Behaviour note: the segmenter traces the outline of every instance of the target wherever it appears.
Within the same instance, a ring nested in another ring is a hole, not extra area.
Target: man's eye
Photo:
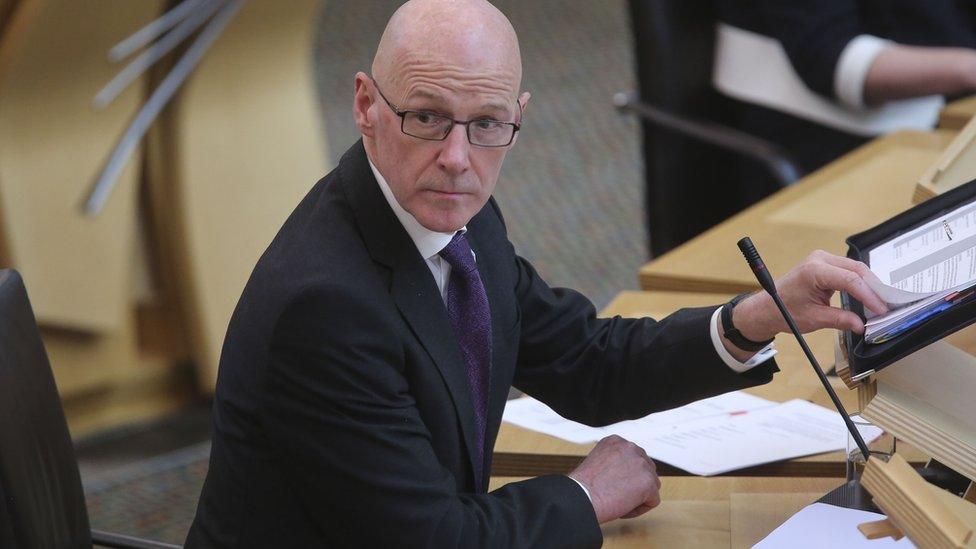
[[[507,130],[507,124],[505,123],[490,119],[484,119],[473,122],[476,131],[483,133],[500,133]]]
[[[419,122],[423,124],[434,124],[438,123],[440,118],[430,113],[421,112],[417,113],[416,117]]]

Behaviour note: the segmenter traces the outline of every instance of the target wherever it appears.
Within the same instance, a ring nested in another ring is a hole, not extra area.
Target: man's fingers
[[[626,519],[633,518],[640,516],[654,508],[645,504],[640,505],[621,517]]]
[[[865,263],[841,256],[836,255],[821,251],[814,256],[831,265],[846,270],[855,272],[861,277],[862,281],[872,278],[880,282],[877,276]],[[855,297],[871,310],[879,314],[885,314],[888,310],[887,305],[879,298],[873,301],[868,297],[864,299],[855,295]],[[868,286],[869,293],[874,296],[877,297],[873,290]]]
[[[863,333],[864,325],[860,318],[855,313],[836,308],[826,306],[822,306],[815,312],[811,313],[812,319],[817,326],[821,328],[832,328],[840,330],[849,330],[859,334]]]
[[[836,255],[821,251],[816,257],[829,264],[834,266],[858,273],[862,278],[868,276],[871,272],[869,267],[862,262],[845,257]]]
[[[658,490],[654,490],[652,495],[642,504],[651,508],[657,507],[661,503],[661,499],[660,494]]]
[[[815,274],[822,290],[842,290],[847,292],[871,310],[877,313],[883,313],[887,311],[887,307],[881,299],[867,284],[857,272],[833,265],[825,263],[817,267]]]

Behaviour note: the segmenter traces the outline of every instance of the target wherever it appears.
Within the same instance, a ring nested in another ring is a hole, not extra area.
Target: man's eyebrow
[[[429,100],[438,105],[444,105],[448,102],[445,97],[437,93],[422,89],[416,89],[409,94],[403,101],[406,102],[416,99],[424,99]],[[498,101],[491,101],[479,107],[479,111],[484,113],[491,112],[507,116],[511,113],[511,105]]]
[[[416,89],[409,94],[405,99],[405,101],[418,98],[427,99],[442,104],[446,103],[446,99],[440,94],[422,89]]]
[[[505,103],[495,101],[491,101],[481,108],[485,111],[495,111],[496,113],[500,113],[507,116],[511,113],[511,109],[512,105]]]

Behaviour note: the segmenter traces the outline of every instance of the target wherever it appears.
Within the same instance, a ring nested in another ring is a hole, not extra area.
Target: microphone
[[[840,400],[796,325],[791,315],[777,293],[773,279],[749,237],[744,237],[738,241],[738,246],[762,288],[771,296],[798,342],[837,410],[840,414],[850,434],[860,450],[865,461],[870,457],[870,452],[865,442],[856,428]]]

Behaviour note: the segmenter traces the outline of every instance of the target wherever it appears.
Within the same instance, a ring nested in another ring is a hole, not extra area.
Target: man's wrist
[[[763,342],[773,339],[780,330],[767,320],[768,315],[761,314],[764,309],[775,308],[775,305],[768,293],[763,291],[751,295],[740,302],[731,310],[732,323],[743,337],[754,342]]]
[[[569,478],[578,484],[592,505],[592,498],[590,493],[588,489],[582,482],[575,478],[571,476],[567,475]]]
[[[772,343],[756,353],[744,351],[731,343],[722,333],[720,317],[721,307],[713,312],[710,322],[710,337],[716,352],[724,363],[732,370],[738,373],[743,373],[773,357],[777,353]]]
[[[960,87],[960,92],[970,92],[976,89],[976,52],[969,51],[967,50],[960,55],[960,73],[962,76],[962,81]]]

